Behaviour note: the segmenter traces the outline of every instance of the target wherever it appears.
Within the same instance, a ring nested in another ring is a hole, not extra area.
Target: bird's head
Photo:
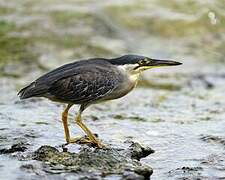
[[[168,66],[172,66],[181,65],[182,63],[170,60],[165,60],[153,59],[148,57],[136,55],[125,55],[123,56],[118,58],[112,59],[110,59],[110,62],[114,65],[118,66],[123,67],[127,70],[131,72],[139,73],[145,70],[157,67]]]

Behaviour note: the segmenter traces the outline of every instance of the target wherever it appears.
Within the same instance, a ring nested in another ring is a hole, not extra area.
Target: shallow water
[[[169,4],[164,1],[156,0],[151,2],[145,1],[109,1],[105,2],[95,1],[37,1],[25,0],[21,3],[17,1],[0,1],[0,36],[1,40],[0,61],[0,120],[0,149],[7,148],[19,142],[29,143],[27,152],[32,152],[42,145],[58,146],[64,143],[63,130],[60,119],[60,115],[63,106],[44,99],[33,99],[25,101],[20,101],[16,94],[19,89],[48,70],[75,59],[98,56],[115,56],[126,53],[136,53],[158,58],[167,58],[179,60],[185,64],[175,68],[152,69],[144,74],[138,87],[126,97],[118,100],[91,106],[84,114],[84,120],[93,131],[98,134],[100,139],[106,144],[117,147],[124,146],[124,141],[132,139],[154,149],[155,153],[141,161],[155,169],[151,179],[221,179],[225,178],[225,107],[224,94],[225,90],[224,53],[225,25],[223,8],[225,4],[220,1],[173,1]],[[26,171],[20,166],[32,163],[39,167],[39,162],[33,161],[18,161],[23,159],[23,153],[6,154],[0,155],[0,179],[30,178],[37,172]],[[75,106],[71,109],[70,118],[70,129],[74,136],[82,134],[81,130],[73,124],[73,116],[79,107]],[[43,175],[41,169],[38,175]]]

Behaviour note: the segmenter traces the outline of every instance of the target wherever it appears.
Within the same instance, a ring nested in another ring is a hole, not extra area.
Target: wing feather
[[[87,85],[90,85],[89,81],[94,80],[92,76],[88,77],[85,77],[88,75],[84,72],[88,72],[92,69],[95,69],[95,66],[99,66],[105,67],[112,66],[108,61],[102,58],[95,58],[97,59],[92,59],[74,62],[69,64],[64,65],[51,71],[40,77],[36,80],[26,87],[20,90],[21,91],[17,94],[19,95],[21,99],[29,98],[32,97],[37,96],[42,97],[40,96],[48,97],[49,91],[50,89],[54,89],[54,86],[57,86],[57,82],[62,84],[61,90],[58,86],[55,90],[56,90],[56,94],[60,94],[63,98],[63,95],[69,95],[74,93],[74,89],[83,89],[83,91],[87,91]],[[82,97],[84,93],[81,93]],[[71,77],[75,77],[73,78],[71,80]],[[73,89],[70,87],[74,87]],[[94,85],[93,88],[94,90]]]
[[[120,79],[118,75],[118,73],[114,68],[107,66],[103,66],[99,65],[99,66],[95,64],[95,65],[87,67],[86,66],[78,70],[71,76],[62,78],[58,80],[52,84],[50,90],[49,88],[49,93],[54,96],[54,98],[58,99],[62,101],[67,101],[79,104],[98,100],[104,97],[111,92],[116,88]]]

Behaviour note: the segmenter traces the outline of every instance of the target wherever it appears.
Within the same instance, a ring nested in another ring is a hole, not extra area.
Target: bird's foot
[[[100,149],[105,148],[105,145],[104,145],[98,141],[96,142],[92,142],[94,143],[96,147]]]
[[[101,143],[96,139],[94,140],[96,141],[89,140],[91,139],[87,136],[85,136],[83,137],[70,138],[69,142],[66,144],[74,144],[72,143],[80,144],[91,144],[95,146],[96,146],[96,147],[101,149],[105,147],[106,146]]]
[[[68,144],[72,143],[83,144],[88,144],[93,142],[86,136],[83,137],[81,137],[71,138],[68,143]]]

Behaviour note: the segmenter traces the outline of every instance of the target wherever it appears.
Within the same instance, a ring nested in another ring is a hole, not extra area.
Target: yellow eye
[[[140,66],[141,65],[144,65],[148,63],[149,61],[147,59],[143,59],[139,61]]]

